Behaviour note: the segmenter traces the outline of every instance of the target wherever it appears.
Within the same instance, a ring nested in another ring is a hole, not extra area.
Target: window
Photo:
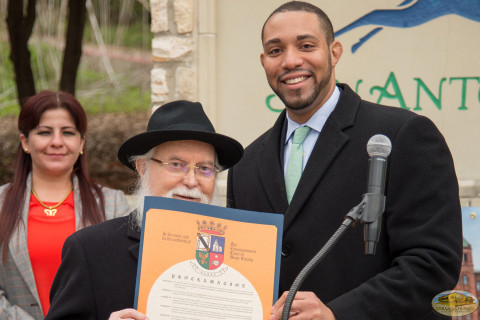
[[[468,284],[468,276],[464,275],[463,278],[463,284]]]

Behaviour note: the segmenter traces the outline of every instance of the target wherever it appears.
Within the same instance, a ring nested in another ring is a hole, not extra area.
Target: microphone
[[[347,229],[360,219],[364,224],[365,254],[375,254],[376,246],[380,233],[382,214],[385,208],[385,187],[387,158],[391,151],[391,143],[388,137],[380,134],[371,137],[367,144],[367,149],[369,156],[367,191],[360,204],[350,210],[341,225],[333,235],[321,249],[305,266],[297,276],[291,286],[283,307],[282,316],[282,320],[289,318],[292,302],[298,290],[308,275],[318,264],[333,247],[344,234]]]
[[[387,163],[387,158],[391,151],[392,146],[389,138],[384,135],[378,134],[371,137],[367,144],[367,151],[369,155],[367,189],[367,193],[364,198],[366,203],[365,210],[362,219],[364,223],[365,254],[374,255],[380,234],[382,219],[382,215],[385,209],[385,186]]]

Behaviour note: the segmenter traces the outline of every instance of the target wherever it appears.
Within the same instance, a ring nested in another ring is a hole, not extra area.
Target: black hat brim
[[[118,158],[124,165],[135,171],[135,164],[130,161],[132,157],[145,154],[153,148],[165,142],[171,141],[188,140],[194,140],[208,143],[214,147],[218,158],[219,163],[223,169],[227,169],[231,167],[239,161],[243,154],[243,147],[239,142],[227,136],[217,133],[212,133],[203,131],[185,130],[160,130],[156,131],[150,131],[139,134],[129,139],[123,143],[118,152]]]

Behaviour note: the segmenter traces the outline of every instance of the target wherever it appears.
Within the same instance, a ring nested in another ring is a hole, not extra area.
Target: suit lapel
[[[273,212],[282,213],[286,212],[288,207],[282,163],[283,144],[284,138],[282,134],[284,127],[285,115],[285,111],[283,111],[272,128],[267,134],[264,141],[264,146],[258,154],[258,159],[255,163],[257,164],[257,173],[259,176],[264,190],[269,190],[266,193],[266,200],[268,200]]]
[[[327,122],[324,127],[317,141],[303,173],[294,196],[287,211],[284,224],[285,224],[285,231],[295,218],[304,204],[308,200],[330,165],[348,140],[348,136]]]
[[[26,189],[24,201],[24,207],[22,211],[22,220],[12,236],[9,246],[9,251],[10,251],[14,262],[33,296],[41,307],[37,291],[28,250],[27,235],[27,227],[31,188],[31,174],[29,174],[26,183]]]
[[[73,183],[74,199],[74,207],[76,231],[81,229],[83,227],[81,216],[82,218],[82,204],[78,179],[76,175],[73,175],[73,180],[72,178]]]
[[[320,134],[300,180],[297,188],[299,192],[296,192],[288,208],[284,223],[284,230],[286,230],[301,210],[305,203],[310,199],[311,195],[332,163],[341,151],[350,138],[345,131],[346,128],[353,126],[360,99],[349,87],[340,84],[339,87],[343,89],[339,100],[334,110],[325,124]]]

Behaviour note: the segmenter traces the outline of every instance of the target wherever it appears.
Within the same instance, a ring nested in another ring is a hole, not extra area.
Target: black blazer
[[[86,320],[107,320],[112,312],[127,308],[133,308],[134,301],[140,232],[132,227],[132,212],[129,216],[113,219],[100,224],[82,229],[67,238],[62,251],[62,263],[55,277],[50,294],[51,307],[45,319]]]
[[[462,243],[461,211],[459,201],[458,184],[451,155],[442,135],[429,119],[403,109],[383,106],[364,101],[345,84],[338,84],[342,89],[339,101],[320,134],[290,205],[287,202],[282,164],[283,130],[286,114],[282,112],[273,127],[247,147],[242,160],[229,171],[227,205],[235,208],[284,214],[285,220],[280,282],[280,293],[288,289],[299,272],[321,248],[339,227],[347,213],[360,202],[366,190],[368,159],[366,144],[374,134],[385,134],[392,142],[392,151],[388,160],[386,195],[386,209],[384,214],[380,239],[374,256],[364,256],[363,225],[352,227],[309,276],[301,287],[301,291],[313,291],[333,312],[338,320],[351,319],[425,319],[433,317],[431,302],[435,295],[454,288],[458,280],[461,265]]]

